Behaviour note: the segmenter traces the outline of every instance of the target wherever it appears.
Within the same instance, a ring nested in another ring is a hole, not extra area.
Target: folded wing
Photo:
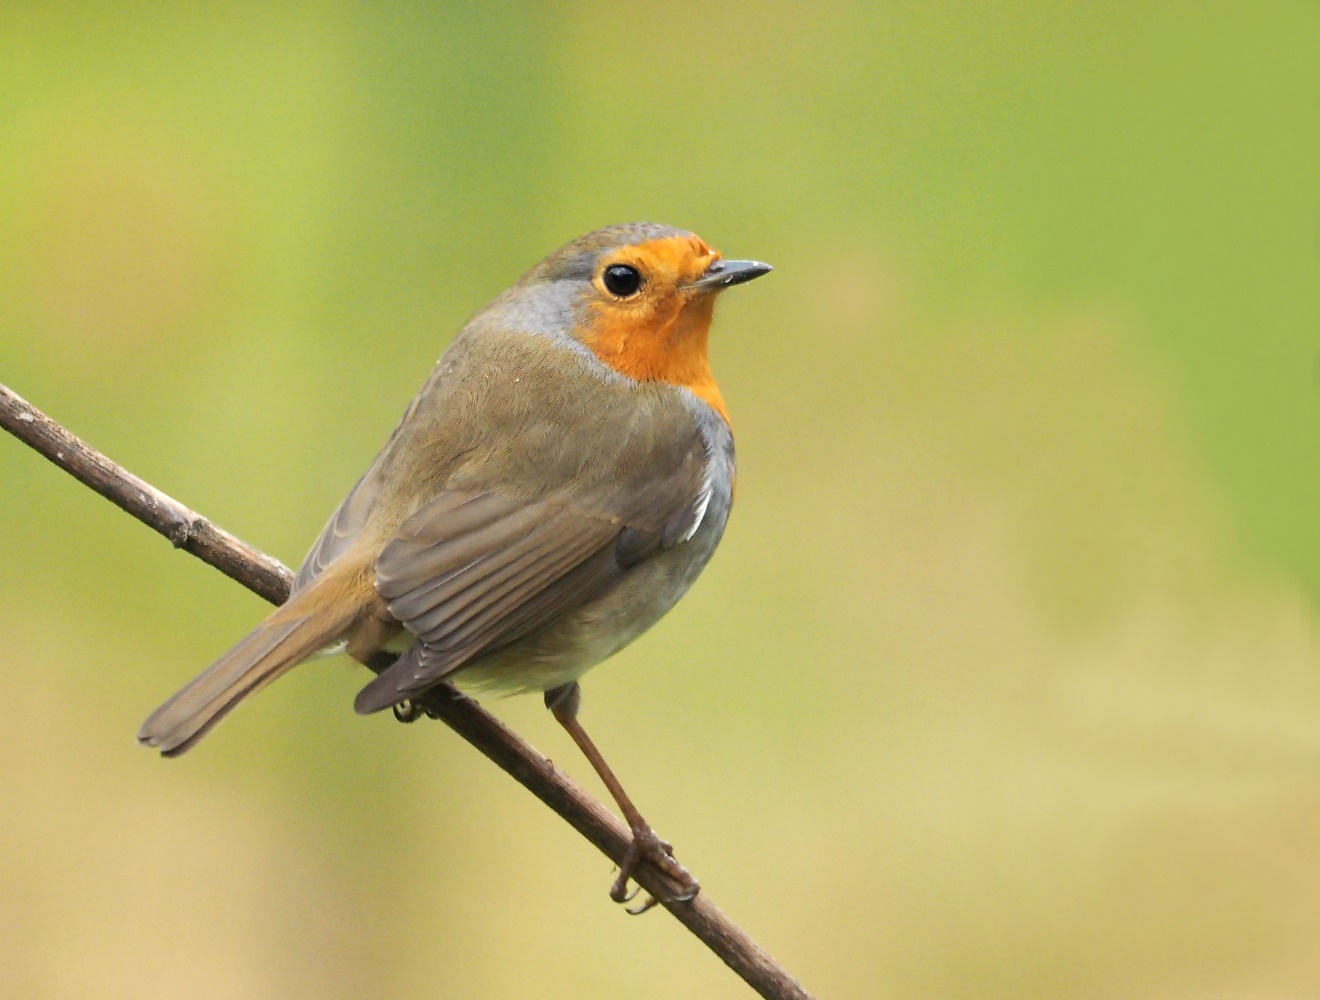
[[[381,552],[376,564],[377,588],[389,610],[419,640],[399,661],[364,688],[354,704],[359,712],[379,711],[435,684],[474,659],[518,641],[606,591],[630,569],[662,549],[686,539],[703,511],[705,452],[698,439],[682,463],[643,495],[577,497],[559,494],[531,500],[513,498],[496,491],[446,491],[412,516]]]

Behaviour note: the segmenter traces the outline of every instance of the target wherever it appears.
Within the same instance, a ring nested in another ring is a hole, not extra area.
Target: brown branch
[[[275,605],[286,600],[294,576],[289,569],[220,528],[101,455],[4,386],[0,384],[0,426],[73,476],[170,540]],[[463,737],[559,815],[617,865],[623,860],[630,836],[626,826],[539,753],[483,708],[447,684],[426,697],[423,708]],[[691,902],[661,904],[762,996],[774,1000],[810,1000],[810,995],[768,954],[730,920],[702,892]],[[635,881],[659,899],[670,899],[676,887],[650,865],[640,866]]]

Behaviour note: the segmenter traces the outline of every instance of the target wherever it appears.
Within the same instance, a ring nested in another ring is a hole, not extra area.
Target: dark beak
[[[752,280],[768,273],[774,269],[770,265],[759,261],[747,260],[719,260],[710,265],[701,278],[691,283],[688,287],[694,289],[716,291]]]

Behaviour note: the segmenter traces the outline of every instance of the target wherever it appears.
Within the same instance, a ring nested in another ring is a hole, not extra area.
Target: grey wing
[[[514,500],[494,492],[443,494],[410,518],[377,559],[377,588],[389,609],[419,640],[401,659],[360,691],[354,707],[364,713],[386,708],[438,682],[478,656],[495,651],[529,635],[605,591],[637,563],[682,539],[700,505],[705,455],[699,444],[692,456],[646,496],[625,504],[584,506],[565,499]]]
[[[366,524],[381,491],[382,483],[382,470],[409,420],[418,409],[426,389],[412,399],[390,436],[367,470],[350,491],[330,519],[300,567],[291,592],[296,592],[304,587],[352,545]]]
[[[301,565],[291,591],[295,593],[304,587],[350,547],[365,524],[379,492],[380,478],[371,474],[374,469],[361,477],[332,516]]]

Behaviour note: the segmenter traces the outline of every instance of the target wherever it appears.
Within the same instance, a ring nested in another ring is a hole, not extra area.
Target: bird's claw
[[[640,904],[636,907],[625,907],[625,912],[630,915],[637,916],[645,913],[657,905],[658,901],[655,896],[648,894],[647,898]]]
[[[648,827],[633,828],[631,841],[620,866],[619,873],[610,890],[610,898],[617,903],[628,904],[640,893],[640,886],[635,886],[629,893],[628,886],[639,864],[646,860],[662,873],[682,886],[680,892],[666,897],[665,902],[689,902],[696,897],[700,889],[699,882],[674,858],[672,844],[661,839]],[[656,906],[661,900],[653,895],[649,895],[638,907],[624,907],[630,915],[641,915]]]

